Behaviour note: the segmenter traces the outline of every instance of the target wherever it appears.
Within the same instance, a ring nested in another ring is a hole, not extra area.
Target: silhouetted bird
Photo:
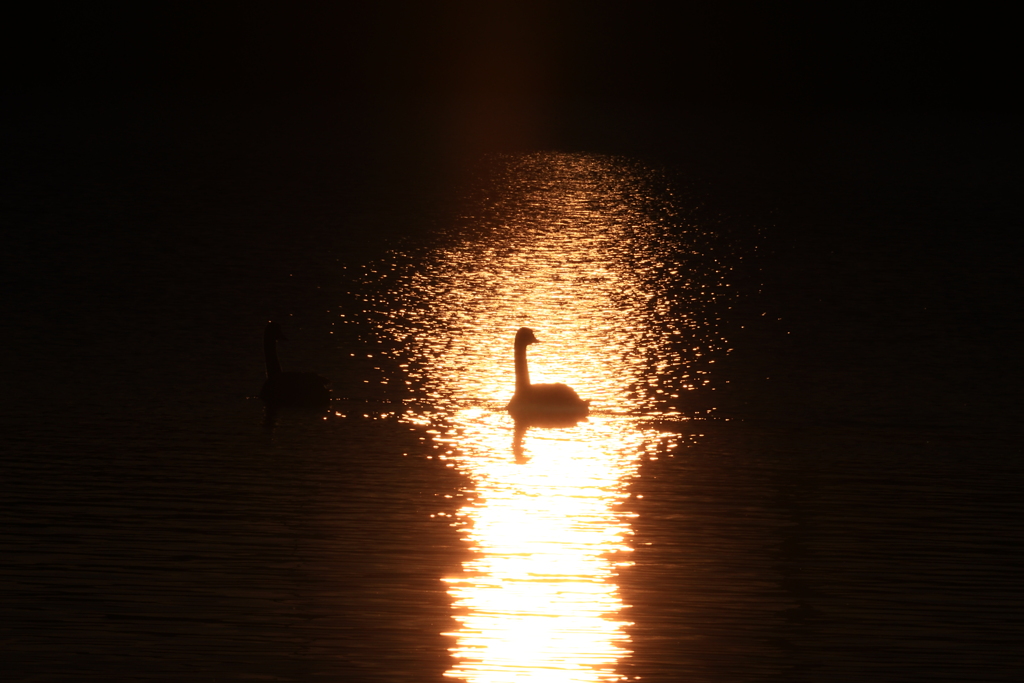
[[[522,327],[517,332],[514,345],[515,355],[515,375],[516,379],[515,392],[507,407],[508,412],[515,420],[543,426],[566,426],[574,424],[589,414],[589,401],[582,400],[574,390],[565,384],[531,384],[526,355],[527,346],[539,342],[530,328]]]
[[[305,407],[312,408],[328,406],[330,399],[329,380],[313,373],[291,372],[282,372],[277,355],[277,340],[287,340],[279,323],[272,322],[267,325],[264,335],[264,343],[267,377],[259,396],[269,407]]]

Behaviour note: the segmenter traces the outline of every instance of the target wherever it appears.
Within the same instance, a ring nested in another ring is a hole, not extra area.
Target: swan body
[[[264,335],[264,345],[267,373],[267,377],[259,396],[270,407],[321,407],[329,405],[330,397],[329,380],[313,373],[291,372],[282,372],[277,355],[277,340],[287,340],[279,323],[272,322],[267,325]]]
[[[580,398],[574,389],[562,383],[544,384],[531,384],[526,355],[527,346],[539,342],[530,328],[523,327],[518,330],[515,339],[515,362],[516,390],[507,407],[508,412],[518,421],[526,421],[538,424],[549,424],[553,426],[572,425],[589,415],[589,402]]]

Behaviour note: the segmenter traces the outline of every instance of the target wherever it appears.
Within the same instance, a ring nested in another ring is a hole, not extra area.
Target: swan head
[[[265,330],[265,338],[269,340],[276,340],[287,341],[287,339],[280,324],[276,322],[269,322]]]
[[[515,343],[516,346],[524,346],[536,343],[540,343],[538,339],[536,338],[532,329],[526,327],[522,327],[516,332]]]

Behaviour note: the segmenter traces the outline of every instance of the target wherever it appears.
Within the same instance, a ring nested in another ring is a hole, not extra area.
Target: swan
[[[547,384],[531,384],[529,374],[526,353],[528,344],[539,343],[531,328],[523,327],[517,331],[514,344],[515,356],[515,375],[516,379],[515,392],[507,407],[508,412],[514,419],[539,425],[562,426],[570,426],[589,415],[589,401],[582,400],[573,389],[563,383]]]
[[[328,406],[330,399],[329,380],[313,373],[291,372],[282,372],[277,355],[277,340],[287,340],[281,326],[275,322],[270,322],[264,330],[264,343],[267,377],[259,396],[270,407],[319,407]]]

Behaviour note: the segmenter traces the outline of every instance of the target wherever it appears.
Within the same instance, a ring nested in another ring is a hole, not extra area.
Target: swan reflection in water
[[[282,372],[277,353],[277,340],[287,341],[287,339],[280,324],[271,321],[265,328],[264,337],[264,347],[267,378],[259,395],[265,404],[267,424],[272,424],[277,412],[282,408],[290,408],[317,411],[325,410],[330,406],[331,393],[329,387],[330,381],[314,373],[289,371]]]
[[[513,451],[517,462],[526,462],[523,453],[523,442],[526,431],[531,426],[551,428],[562,428],[575,426],[589,415],[591,401],[581,399],[575,390],[563,383],[541,384],[531,384],[526,351],[529,344],[540,343],[531,328],[521,327],[517,332],[514,343],[515,373],[515,392],[506,409],[515,421]]]

